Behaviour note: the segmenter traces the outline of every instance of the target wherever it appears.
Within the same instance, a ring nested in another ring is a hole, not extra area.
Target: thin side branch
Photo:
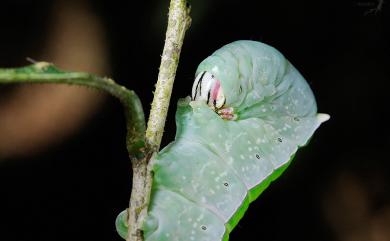
[[[171,0],[170,4],[167,30],[164,48],[161,61],[157,83],[146,132],[146,148],[144,157],[133,161],[133,183],[132,190],[128,212],[128,232],[127,241],[143,241],[142,226],[147,214],[147,209],[149,205],[150,195],[152,184],[152,179],[151,168],[148,161],[154,156],[159,149],[163,133],[171,95],[173,85],[175,77],[185,33],[190,25],[191,19],[189,15],[190,10],[185,0]]]
[[[127,147],[129,152],[136,157],[142,156],[143,154],[145,143],[144,137],[145,129],[145,123],[142,105],[137,95],[132,91],[116,83],[111,79],[81,72],[68,72],[57,69],[54,65],[46,62],[36,62],[35,64],[19,68],[0,68],[0,84],[40,83],[66,84],[71,85],[77,85],[90,87],[107,92],[120,100],[124,106],[127,125]]]

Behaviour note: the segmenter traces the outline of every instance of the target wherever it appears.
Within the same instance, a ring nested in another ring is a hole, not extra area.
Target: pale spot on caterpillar
[[[233,163],[234,159],[233,157],[229,157],[228,160],[228,162],[227,162],[229,165]]]

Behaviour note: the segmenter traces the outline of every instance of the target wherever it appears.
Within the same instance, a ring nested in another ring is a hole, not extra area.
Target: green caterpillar
[[[177,131],[175,140],[162,150],[153,161],[154,178],[149,212],[144,224],[144,237],[146,241],[209,241],[228,240],[229,234],[243,216],[249,205],[253,201],[261,194],[263,190],[285,170],[299,147],[305,145],[321,123],[330,118],[325,114],[318,114],[315,99],[309,86],[301,75],[279,51],[265,44],[253,41],[237,41],[222,47],[204,60],[198,67],[191,97],[179,101],[176,115]],[[122,237],[126,236],[125,220],[123,212],[117,219],[117,228]]]

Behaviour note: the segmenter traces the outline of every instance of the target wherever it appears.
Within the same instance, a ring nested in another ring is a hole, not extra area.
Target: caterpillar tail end
[[[328,121],[330,119],[330,115],[322,113],[318,113],[317,116],[317,121],[318,119],[319,123],[322,123]]]

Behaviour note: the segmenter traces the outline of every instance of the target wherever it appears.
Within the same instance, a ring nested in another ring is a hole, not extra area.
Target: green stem
[[[144,139],[145,125],[144,115],[141,103],[138,97],[133,91],[129,90],[124,87],[117,84],[111,79],[97,76],[91,74],[80,72],[69,72],[61,71],[51,64],[44,62],[38,62],[29,66],[18,68],[0,69],[0,84],[33,83],[57,83],[86,86],[105,91],[119,99],[124,106],[127,125],[127,150],[134,156],[131,158],[137,158],[142,157],[145,143]]]

